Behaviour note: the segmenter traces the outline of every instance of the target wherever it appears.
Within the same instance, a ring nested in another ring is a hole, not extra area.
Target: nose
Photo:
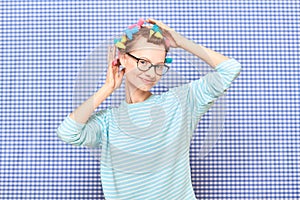
[[[152,79],[151,80],[155,79],[156,76],[155,69],[156,68],[152,67],[150,69],[143,73],[148,77]]]

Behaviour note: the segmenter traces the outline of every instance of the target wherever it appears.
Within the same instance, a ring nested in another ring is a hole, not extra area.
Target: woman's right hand
[[[120,64],[119,60],[115,58],[116,54],[116,46],[114,45],[108,47],[107,62],[108,60],[108,68],[107,72],[105,85],[114,91],[115,89],[119,88],[122,82],[123,77],[125,72],[125,68],[124,68],[121,70],[119,70]]]

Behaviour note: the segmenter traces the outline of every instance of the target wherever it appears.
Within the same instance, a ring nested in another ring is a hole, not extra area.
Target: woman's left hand
[[[162,31],[164,36],[169,40],[170,44],[171,47],[175,48],[182,47],[183,43],[184,45],[184,40],[186,40],[187,39],[178,33],[173,29],[167,26],[167,25],[160,21],[149,18],[149,19],[146,20],[148,23],[155,24],[160,27]]]

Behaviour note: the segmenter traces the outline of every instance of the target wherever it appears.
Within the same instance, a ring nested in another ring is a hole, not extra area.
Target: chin
[[[153,83],[149,82],[139,81],[139,82],[137,85],[136,83],[136,87],[140,89],[140,90],[147,91],[148,91],[155,86],[156,82],[151,82]]]
[[[147,85],[144,85],[137,88],[141,89],[139,90],[146,91],[150,91],[153,87],[155,85],[151,86]]]

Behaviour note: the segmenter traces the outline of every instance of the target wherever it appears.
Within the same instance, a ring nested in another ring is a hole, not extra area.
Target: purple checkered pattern
[[[72,91],[77,72],[89,52],[102,40],[110,39],[113,35],[139,19],[151,17],[161,20],[182,34],[198,43],[238,60],[242,65],[242,72],[227,94],[227,114],[222,133],[213,151],[203,159],[199,159],[194,153],[200,146],[202,137],[194,137],[190,151],[190,158],[193,186],[198,199],[300,199],[300,80],[300,29],[299,22],[300,4],[297,0],[275,1],[237,1],[231,0],[219,1],[159,1],[155,0],[137,1],[112,1],[1,1],[1,62],[0,81],[1,87],[0,110],[1,127],[0,138],[0,199],[60,199],[104,199],[101,184],[99,164],[86,149],[65,144],[56,136],[56,129],[67,114],[72,111]],[[205,119],[196,130],[202,132]]]

